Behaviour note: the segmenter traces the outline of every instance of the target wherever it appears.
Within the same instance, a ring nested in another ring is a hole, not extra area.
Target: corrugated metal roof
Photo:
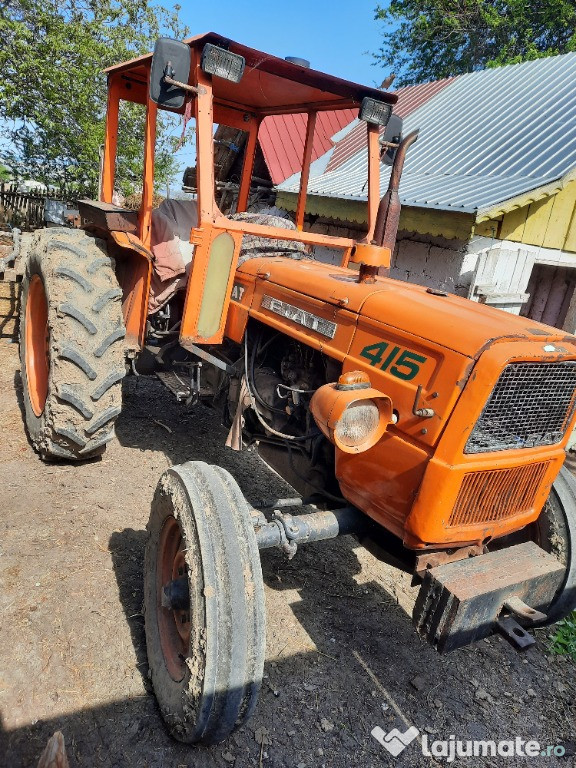
[[[463,75],[456,78],[424,104],[409,114],[404,123],[404,134],[420,127],[420,137],[408,154],[400,189],[401,200],[406,205],[476,213],[564,177],[576,164],[576,52]],[[311,175],[308,188],[310,194],[362,200],[366,200],[367,156],[362,149],[335,169]],[[291,192],[297,191],[298,176],[286,180],[279,188]],[[382,193],[387,186],[390,169],[383,166]]]
[[[307,122],[306,114],[287,114],[289,115],[268,116],[263,120],[259,133],[259,142],[273,183],[278,184],[301,169]],[[357,117],[357,110],[345,109],[318,113],[314,136],[312,160],[315,160],[328,151],[333,145],[332,137]]]
[[[403,119],[425,103],[450,83],[455,78],[447,78],[442,80],[402,88],[395,92],[398,97],[398,101],[394,108],[394,113]],[[337,144],[327,167],[328,171],[335,170],[358,151],[367,147],[366,123],[361,122],[350,132],[346,138]]]

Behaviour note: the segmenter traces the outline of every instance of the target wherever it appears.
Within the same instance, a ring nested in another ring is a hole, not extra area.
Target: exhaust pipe
[[[417,140],[419,133],[419,128],[404,137],[397,150],[392,168],[387,191],[380,201],[376,221],[373,244],[383,247],[389,248],[391,253],[393,253],[396,241],[401,209],[401,205],[398,193],[399,186],[407,150]]]

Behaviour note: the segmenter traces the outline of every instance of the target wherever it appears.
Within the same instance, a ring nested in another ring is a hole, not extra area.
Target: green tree
[[[146,0],[4,0],[0,6],[0,118],[5,147],[3,154],[17,176],[37,179],[46,183],[69,185],[81,194],[96,195],[99,175],[99,149],[103,142],[106,101],[106,78],[101,71],[106,67],[149,51],[160,33],[182,38],[187,32],[178,21],[179,5],[170,10]],[[118,186],[126,193],[133,191],[141,175],[144,123],[142,106],[125,103],[122,110],[119,131],[117,172]],[[156,177],[159,184],[166,181],[174,172],[173,141],[170,135],[170,117],[159,118],[156,164]]]
[[[523,0],[429,0],[419,3],[414,0],[392,0],[385,6],[376,6],[375,19],[383,22],[383,45],[375,56],[376,64],[398,72],[400,84],[417,83],[473,71],[483,68],[498,66],[576,50],[576,3],[572,0],[538,0],[534,3]]]

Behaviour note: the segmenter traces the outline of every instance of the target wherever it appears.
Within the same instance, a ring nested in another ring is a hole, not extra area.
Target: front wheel
[[[149,535],[145,555],[144,578],[146,643],[152,683],[164,718],[172,735],[182,742],[212,744],[220,742],[250,717],[255,706],[262,677],[265,649],[265,610],[263,582],[258,548],[247,504],[234,479],[224,469],[201,462],[189,462],[167,470],[160,479],[154,498],[148,528]]]
[[[563,467],[553,484],[552,489],[542,513],[532,527],[532,538],[546,551],[557,557],[565,568],[563,581],[547,611],[547,624],[556,622],[564,618],[576,609],[576,479],[567,468]]]
[[[552,486],[550,494],[538,519],[519,531],[493,541],[489,545],[490,550],[498,550],[528,541],[533,541],[541,548],[555,557],[565,568],[553,600],[548,606],[539,606],[546,614],[546,619],[543,624],[552,624],[568,616],[576,607],[576,480],[568,468],[562,467]]]

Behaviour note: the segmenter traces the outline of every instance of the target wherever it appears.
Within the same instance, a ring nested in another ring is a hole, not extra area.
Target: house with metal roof
[[[445,289],[573,331],[576,327],[576,121],[576,53],[572,53],[466,74],[445,80],[399,89],[395,112],[404,118],[404,135],[419,127],[421,135],[408,153],[400,188],[402,211],[398,243],[393,262],[392,276]],[[313,163],[308,184],[307,213],[311,228],[336,234],[347,229],[361,230],[366,222],[366,180],[368,176],[365,126],[354,121],[333,138],[333,145]],[[276,205],[293,211],[300,181],[297,173],[278,185]],[[382,195],[388,183],[390,167],[381,165]]]

